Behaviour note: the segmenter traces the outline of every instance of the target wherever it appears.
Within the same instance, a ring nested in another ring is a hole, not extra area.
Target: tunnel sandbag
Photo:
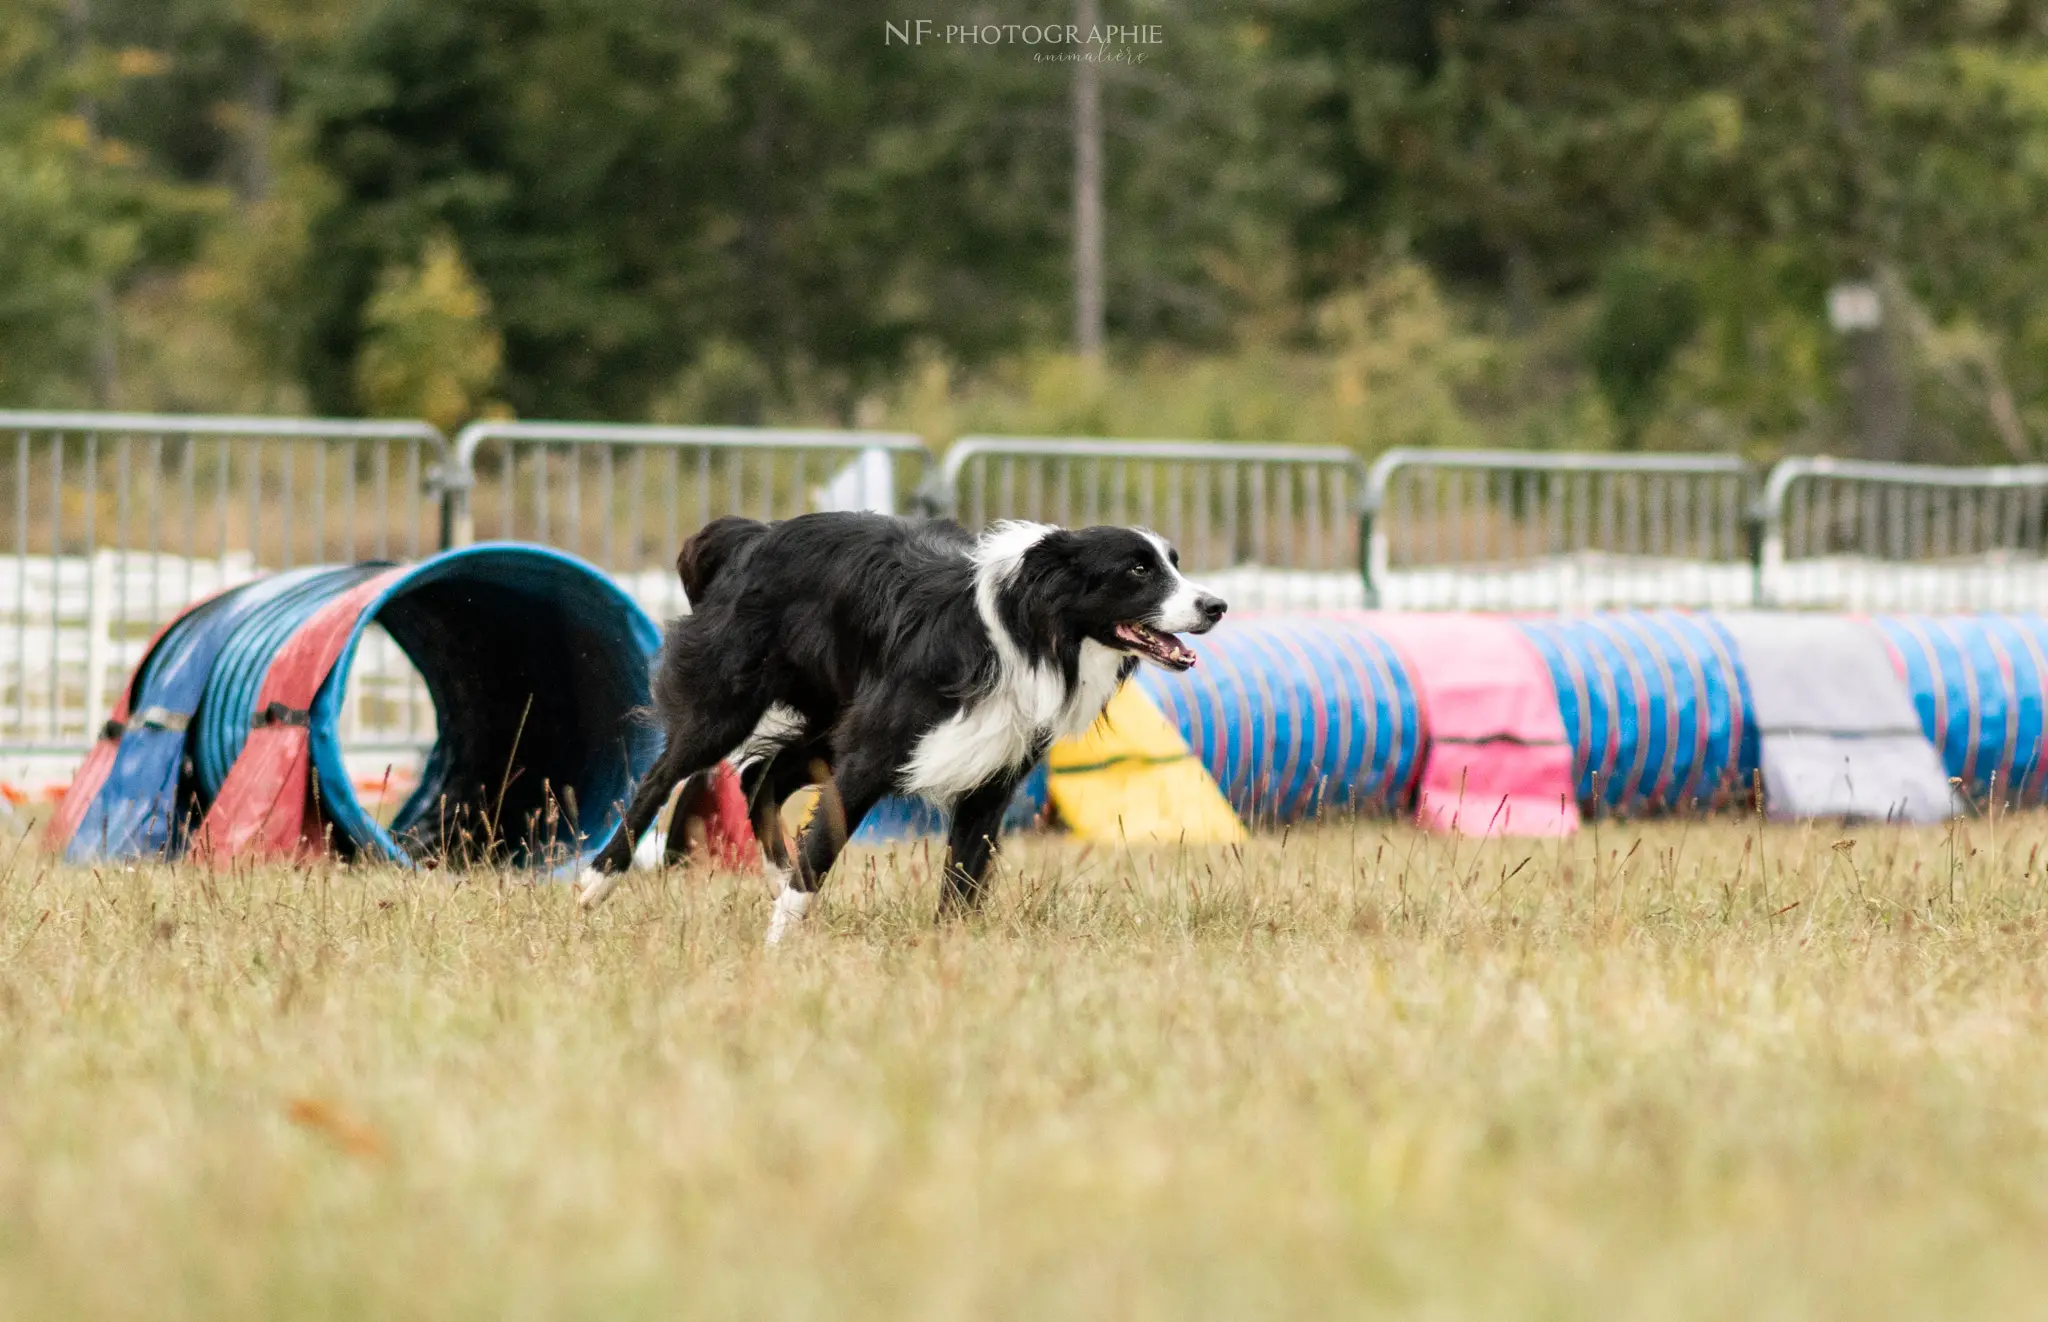
[[[362,611],[311,706],[310,742],[319,806],[339,851],[402,863],[501,861],[520,866],[551,866],[588,860],[610,839],[626,798],[658,752],[661,737],[648,717],[650,665],[660,637],[653,619],[606,575],[571,555],[532,545],[494,542],[442,553],[395,578]],[[433,702],[439,731],[417,786],[387,828],[359,802],[343,757],[338,723],[350,668],[364,632],[373,623],[382,627],[418,671]]]
[[[156,736],[142,736],[137,716],[153,705],[152,677],[166,654],[177,650],[192,628],[241,588],[237,587],[190,605],[163,628],[134,673],[68,790],[49,839],[67,861],[85,861],[102,857],[124,829],[119,822],[152,811],[159,819],[175,814],[175,806],[167,808],[159,800],[160,784],[150,788],[137,773],[136,760],[140,755],[157,762]],[[133,810],[122,797],[139,792],[150,795],[146,802]]]
[[[2004,807],[2034,806],[2043,802],[2048,766],[2043,747],[2044,713],[2048,713],[2048,620],[2036,614],[1950,616],[1887,616],[1875,620],[1905,681],[1923,731],[1934,744],[1949,774],[1978,805]]]
[[[1397,651],[1363,611],[1235,618],[1211,634],[1184,638],[1199,656],[1195,669],[1179,674],[1141,665],[1135,680],[1181,733],[1242,821],[1250,824],[1296,821],[1327,811],[1386,811],[1404,806],[1412,789],[1423,742],[1416,686]]]
[[[182,616],[156,647],[133,695],[133,710],[119,738],[106,778],[66,846],[64,857],[71,863],[176,853],[182,845],[181,833],[201,808],[185,772],[191,729],[219,654],[251,616],[333,570],[308,568],[255,580],[210,599]]]
[[[1507,620],[1489,616],[1457,614],[1384,615],[1376,624],[1402,654],[1419,694],[1427,740],[1417,790],[1417,821],[1429,829],[1478,836],[1551,836],[1571,834],[1581,824],[1572,773],[1573,763],[1553,679],[1537,648]]]
[[[1760,737],[1760,769],[1766,810],[1776,818],[1840,818],[1926,824],[1952,817],[1957,806],[1947,775],[1891,657],[1883,632],[1868,621],[1842,617],[1730,612],[1718,617],[1736,643]]]
[[[1673,612],[1621,612],[1517,621],[1550,668],[1574,762],[1576,795],[1586,811],[1631,814],[1712,808],[1745,802],[1758,764],[1758,739],[1745,680],[1731,635],[1713,617]]]
[[[86,758],[73,776],[44,833],[44,847],[61,854],[70,844],[82,819],[91,808],[111,772],[130,717],[132,705],[167,636],[190,615],[205,608],[223,593],[217,593],[190,604],[158,628],[144,647],[143,654],[119,690],[107,720],[98,732]]]

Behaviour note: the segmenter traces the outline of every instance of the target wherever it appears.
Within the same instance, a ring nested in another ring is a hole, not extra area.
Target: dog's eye
[[[1128,572],[1132,577],[1141,579],[1147,577],[1151,572],[1150,566],[1142,561],[1132,565]]]

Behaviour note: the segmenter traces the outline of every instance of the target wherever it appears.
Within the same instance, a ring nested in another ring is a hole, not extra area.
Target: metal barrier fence
[[[450,542],[519,539],[549,544],[582,556],[613,574],[659,619],[680,612],[684,600],[673,566],[682,537],[713,518],[732,513],[773,520],[821,508],[905,509],[924,480],[930,457],[920,437],[886,432],[482,421],[459,433],[446,489]]]
[[[431,488],[447,455],[442,435],[425,423],[0,411],[0,546],[11,552],[12,564],[0,566],[0,748],[33,750],[82,746],[105,714],[109,695],[138,660],[155,628],[182,604],[260,574],[304,564],[373,558],[408,559],[437,547],[440,504]],[[432,710],[403,656],[381,636],[368,641],[344,719],[349,736],[361,742],[431,738]]]
[[[260,574],[321,561],[410,558],[478,538],[534,540],[570,550],[608,570],[658,617],[683,607],[672,559],[684,535],[723,513],[779,518],[818,508],[941,509],[976,527],[1001,518],[1148,524],[1176,542],[1187,565],[1237,604],[1254,608],[1585,609],[1617,605],[1885,610],[2048,609],[2048,467],[1942,468],[1811,458],[1785,459],[1762,481],[1738,457],[1394,450],[1368,468],[1341,447],[988,436],[961,438],[937,467],[917,436],[885,432],[524,423],[475,423],[450,444],[426,423],[0,411],[0,582],[0,752],[70,751],[84,744],[155,628],[181,604]],[[432,737],[432,707],[402,654],[377,633],[357,664],[345,731],[355,747],[416,746]]]
[[[1741,458],[1707,454],[1632,455],[1499,451],[1396,450],[1385,452],[1370,468],[1365,486],[1366,592],[1374,606],[1401,609],[1587,609],[1627,605],[1722,607],[1749,605],[1755,592],[1749,529],[1753,476]]]
[[[1772,470],[1759,505],[1759,606],[1867,610],[2040,610],[2048,607],[2048,465],[1965,468],[1876,463],[1819,457],[1785,459]]]
[[[1153,527],[1177,547],[1186,566],[1235,603],[1261,607],[1359,605],[1364,597],[1358,574],[1358,500],[1366,469],[1354,453],[1344,448],[1275,444],[969,436],[954,442],[941,465],[932,502],[975,529],[999,518],[1023,518],[1058,524],[1133,523]]]

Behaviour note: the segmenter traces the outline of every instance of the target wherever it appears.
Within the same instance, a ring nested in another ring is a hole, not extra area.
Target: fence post
[[[113,637],[114,553],[97,547],[88,549],[89,584],[84,712],[88,731],[106,712],[106,673],[112,659],[119,656],[118,646]]]
[[[1359,569],[1363,587],[1364,600],[1366,609],[1380,609],[1379,589],[1374,576],[1372,541],[1374,535],[1375,511],[1362,502],[1358,515]]]
[[[1366,608],[1383,609],[1383,591],[1388,559],[1385,546],[1375,545],[1375,538],[1382,535],[1379,530],[1379,517],[1393,473],[1411,453],[1408,449],[1398,447],[1384,452],[1366,468],[1360,496],[1358,555]]]
[[[471,544],[475,538],[469,498],[474,483],[471,457],[459,449],[460,433],[457,446],[448,448],[430,479],[439,497],[439,549],[446,551]]]
[[[944,461],[928,462],[925,475],[912,496],[914,514],[924,518],[957,518],[957,499],[953,484],[956,476],[954,470]]]
[[[443,551],[471,544],[474,539],[474,529],[469,506],[470,479],[466,472],[455,475],[452,480],[442,486],[440,497],[440,546]]]
[[[1754,504],[1747,513],[1745,524],[1752,575],[1751,588],[1751,607],[1759,610],[1767,605],[1766,558],[1766,544],[1773,516],[1768,505],[1770,485],[1767,479]]]

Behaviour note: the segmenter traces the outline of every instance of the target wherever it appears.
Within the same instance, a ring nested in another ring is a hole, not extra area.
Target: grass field
[[[1371,822],[1261,838],[1242,850],[1149,855],[1045,841],[1015,847],[985,916],[937,931],[926,856],[849,855],[801,942],[770,957],[758,947],[769,896],[752,877],[645,877],[588,917],[557,887],[368,871],[51,870],[24,850],[0,878],[0,1315],[10,1318],[1309,1317],[1873,1318],[2036,1315],[2048,1309],[2048,899],[2041,873],[2048,819],[2014,818],[1930,833],[1712,825],[1601,828],[1565,845],[1447,843]]]

